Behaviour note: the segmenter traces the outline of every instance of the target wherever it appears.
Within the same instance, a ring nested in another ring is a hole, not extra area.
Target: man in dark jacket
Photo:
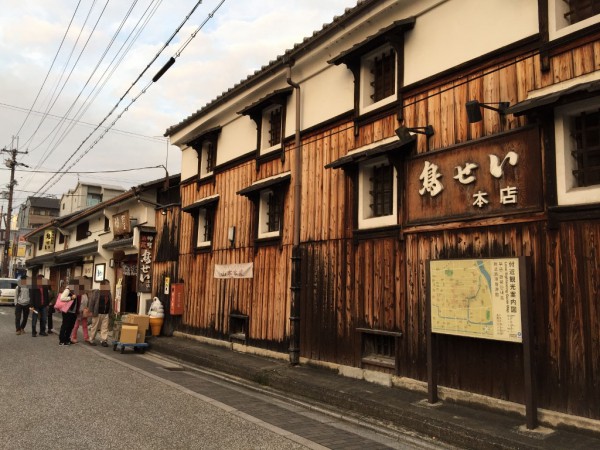
[[[47,336],[46,330],[47,318],[47,310],[49,302],[49,292],[48,287],[44,282],[43,275],[38,275],[34,280],[34,284],[30,289],[30,300],[32,315],[32,337],[38,336],[36,331],[38,316],[40,321],[40,336]]]

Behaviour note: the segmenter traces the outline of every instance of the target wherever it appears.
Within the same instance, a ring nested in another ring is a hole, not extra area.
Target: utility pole
[[[9,268],[8,263],[8,254],[10,239],[12,216],[12,207],[14,186],[16,185],[16,181],[14,180],[15,168],[18,166],[30,167],[22,163],[18,163],[16,160],[17,154],[26,154],[29,152],[19,152],[14,144],[15,138],[13,135],[12,144],[12,149],[3,148],[0,152],[12,155],[10,159],[5,160],[5,165],[11,170],[10,183],[9,182],[8,205],[6,219],[4,246],[3,252],[4,256],[2,264],[2,272],[3,276],[8,277],[8,272]]]

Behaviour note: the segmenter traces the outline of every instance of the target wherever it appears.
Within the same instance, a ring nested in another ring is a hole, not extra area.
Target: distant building
[[[33,229],[49,222],[54,218],[59,216],[60,200],[55,198],[39,197],[29,197],[21,206],[19,210],[16,224],[18,229]]]
[[[60,201],[60,209],[59,216],[62,217],[98,204],[116,197],[126,191],[118,186],[113,186],[79,182],[75,188],[67,191],[67,193],[62,195]]]

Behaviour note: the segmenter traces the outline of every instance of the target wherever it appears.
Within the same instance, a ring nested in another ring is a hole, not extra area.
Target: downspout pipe
[[[291,281],[290,324],[290,337],[289,356],[291,365],[298,365],[300,357],[300,309],[301,277],[300,273],[301,265],[300,238],[301,204],[302,168],[302,155],[300,139],[300,115],[301,111],[300,102],[300,85],[292,80],[292,67],[295,61],[291,61],[288,66],[287,83],[294,88],[296,94],[295,99],[296,106],[295,119],[295,136],[293,175],[294,182],[293,187],[294,203],[293,226],[292,268]]]

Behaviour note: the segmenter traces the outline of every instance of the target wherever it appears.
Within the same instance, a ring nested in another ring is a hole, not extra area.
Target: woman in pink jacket
[[[82,326],[84,339],[88,344],[90,343],[88,331],[88,319],[91,315],[89,309],[89,300],[86,292],[83,292],[78,299],[78,305],[77,318],[73,327],[71,334],[70,340],[74,344],[78,342],[77,337],[78,330],[80,325]]]

